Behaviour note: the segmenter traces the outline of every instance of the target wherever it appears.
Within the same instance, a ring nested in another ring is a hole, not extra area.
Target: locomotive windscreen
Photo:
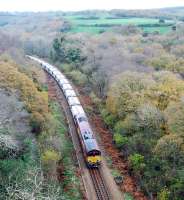
[[[94,151],[95,152],[100,152],[99,148],[95,139],[91,139],[83,141],[85,142],[86,152],[87,154]]]

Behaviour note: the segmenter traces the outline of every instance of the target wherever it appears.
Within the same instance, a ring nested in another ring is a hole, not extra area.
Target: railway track
[[[107,189],[102,176],[100,172],[100,169],[97,169],[93,168],[95,169],[91,169],[89,170],[94,186],[97,196],[97,199],[100,200],[108,200],[112,199],[110,197]]]
[[[108,190],[104,182],[103,178],[101,174],[100,169],[94,168],[95,169],[90,169],[88,170],[91,178],[91,181],[93,184],[94,189],[96,193],[96,197],[95,199],[100,200],[111,200]],[[52,97],[55,97],[59,102],[63,108],[67,119],[70,131],[71,133],[72,131],[73,128],[74,130],[74,125],[70,124],[68,118],[71,114],[67,108],[66,110],[67,105],[66,101],[62,92],[59,87],[58,87],[56,82],[53,77],[46,72],[47,76],[47,80],[49,85],[50,91],[52,93]],[[76,158],[81,169],[80,163],[80,160],[77,155],[77,157]],[[85,181],[83,180],[85,191],[87,191],[87,189],[85,186]],[[94,199],[94,197],[94,195],[91,199],[88,194],[89,199],[88,197],[88,200]],[[75,151],[77,151],[77,147],[74,143]],[[72,141],[75,142],[75,140],[73,137]],[[62,95],[62,96],[59,95],[60,91]]]

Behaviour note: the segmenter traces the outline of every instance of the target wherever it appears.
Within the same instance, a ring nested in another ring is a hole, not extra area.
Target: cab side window
[[[84,122],[82,121],[86,121],[88,120],[84,117],[79,117],[78,119],[79,123]]]

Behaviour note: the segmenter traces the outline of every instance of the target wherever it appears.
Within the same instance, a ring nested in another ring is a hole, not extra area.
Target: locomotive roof
[[[86,153],[90,153],[88,152],[95,150],[97,151],[100,151],[99,147],[95,139],[88,139],[84,140],[84,141],[86,149]]]
[[[92,131],[88,122],[86,121],[84,121],[80,123],[79,126],[80,131],[82,135],[83,137],[83,135],[88,133],[92,133]]]
[[[80,132],[82,136],[85,146],[86,150],[86,153],[91,152],[89,151],[95,150],[100,151],[100,150],[96,141],[97,140],[93,138],[93,133],[88,122],[86,121],[84,121],[80,123],[79,126]]]

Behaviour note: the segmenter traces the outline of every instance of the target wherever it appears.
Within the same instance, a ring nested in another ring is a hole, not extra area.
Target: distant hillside
[[[100,17],[106,15],[106,16],[111,15],[122,17],[154,17],[160,18],[173,19],[173,17],[183,17],[184,15],[184,7],[173,7],[171,8],[152,9],[138,10],[130,10],[118,9],[114,9],[109,11],[101,10],[89,10],[74,12],[66,12],[65,15],[72,15],[70,14],[77,15],[83,15],[96,16]]]

